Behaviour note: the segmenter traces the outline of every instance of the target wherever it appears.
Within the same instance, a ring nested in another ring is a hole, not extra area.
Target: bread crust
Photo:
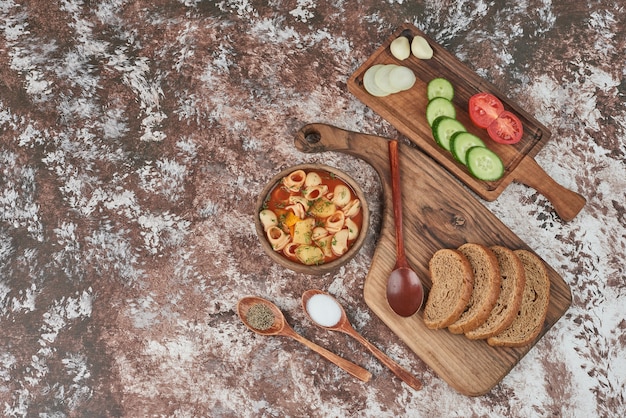
[[[448,327],[449,331],[455,334],[462,334],[476,329],[486,321],[497,302],[500,292],[501,280],[502,282],[498,261],[493,251],[483,245],[475,243],[466,243],[458,248],[458,251],[465,255],[472,267],[474,278],[473,290],[469,301],[465,310],[458,319]]]
[[[514,251],[524,266],[526,277],[526,282],[523,294],[522,305],[518,314],[510,326],[497,335],[487,339],[488,345],[497,346],[518,347],[528,345],[536,339],[541,331],[547,315],[549,305],[550,283],[549,277],[544,263],[537,255],[525,250]]]
[[[510,325],[516,317],[521,305],[525,283],[525,273],[523,265],[518,256],[511,250],[502,246],[492,246],[490,248],[496,256],[500,269],[502,280],[501,290],[495,306],[486,321],[475,329],[465,333],[465,336],[470,339],[487,339],[500,333]]]
[[[433,329],[445,328],[457,320],[464,311],[471,296],[474,281],[471,264],[462,253],[454,249],[440,249],[434,254],[429,263],[429,268],[432,284],[424,310],[424,322],[427,327]],[[454,290],[454,299],[450,300],[448,296],[450,287]]]

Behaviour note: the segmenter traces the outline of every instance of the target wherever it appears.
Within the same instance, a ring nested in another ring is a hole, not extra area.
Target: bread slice
[[[432,284],[424,310],[424,320],[427,327],[433,329],[444,328],[456,321],[463,312],[470,298],[473,287],[473,275],[470,263],[462,253],[453,249],[441,249],[435,252],[429,263],[429,268]]]
[[[526,281],[520,310],[511,325],[503,331],[495,336],[488,338],[488,344],[494,346],[500,346],[517,347],[526,345],[532,342],[539,334],[543,326],[548,311],[550,287],[550,280],[545,265],[539,257],[529,251],[523,250],[516,250],[515,253],[521,261],[525,269]]]
[[[457,321],[451,324],[447,329],[454,334],[460,334],[471,331],[484,323],[489,316],[497,301],[500,293],[501,279],[500,271],[498,261],[494,253],[488,248],[482,245],[474,243],[466,243],[457,249],[466,256],[472,266],[474,279],[473,290],[468,305]]]
[[[512,323],[516,316],[521,304],[525,282],[525,274],[523,265],[517,255],[510,249],[500,246],[489,247],[494,253],[498,261],[502,280],[500,294],[495,306],[484,323],[475,329],[465,333],[466,337],[470,339],[486,339],[500,333]]]

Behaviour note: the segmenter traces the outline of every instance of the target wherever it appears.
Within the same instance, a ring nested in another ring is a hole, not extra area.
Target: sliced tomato
[[[508,111],[504,111],[499,114],[499,116],[488,126],[487,131],[491,139],[498,143],[509,144],[515,144],[521,140],[523,132],[523,127],[519,118],[514,114]]]
[[[482,128],[486,128],[504,111],[504,107],[501,101],[493,95],[485,92],[481,92],[472,96],[469,100],[469,114],[470,118],[475,125]]]

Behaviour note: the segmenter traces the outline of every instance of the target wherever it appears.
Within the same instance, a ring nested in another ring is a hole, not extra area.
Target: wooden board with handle
[[[411,24],[405,24],[394,32],[349,78],[347,83],[349,91],[389,122],[408,138],[463,182],[482,198],[489,201],[495,200],[513,180],[533,188],[546,197],[553,205],[558,215],[565,221],[573,219],[585,205],[586,201],[581,195],[562,186],[552,179],[533,158],[551,137],[550,131],[534,117],[508,98],[493,85],[480,77],[445,49]],[[428,100],[426,90],[427,83],[438,76],[451,81],[456,92],[453,99],[458,119],[468,131],[482,138],[488,146],[500,156],[505,166],[505,175],[495,182],[480,181],[473,177],[464,165],[455,160],[451,153],[438,146],[434,140],[425,116]],[[469,117],[468,107],[469,97],[480,92],[488,92],[495,95],[503,102],[505,109],[513,112],[520,117],[524,131],[522,140],[514,145],[499,144],[489,139],[486,130],[474,126]],[[415,85],[409,90],[382,97],[371,96],[363,87],[363,75],[374,64],[393,64],[405,66],[412,69],[417,79]],[[434,50],[433,59],[421,60],[413,56],[401,61],[393,57],[389,48],[390,43],[399,36],[407,36],[410,40],[415,36],[424,36]]]
[[[473,396],[485,394],[504,377],[531,348],[536,343],[520,348],[491,347],[484,340],[473,341],[444,330],[430,330],[424,326],[422,310],[408,318],[400,317],[391,310],[386,299],[386,280],[394,266],[396,257],[388,150],[388,140],[382,137],[349,131],[325,124],[310,124],[301,128],[295,136],[295,148],[307,153],[334,151],[356,156],[369,163],[377,172],[381,179],[384,197],[384,211],[380,236],[364,286],[364,299],[372,311],[444,380],[462,394]],[[422,280],[426,291],[432,286],[428,272],[428,262],[436,250],[443,248],[456,248],[466,242],[477,242],[488,246],[501,245],[514,249],[531,249],[477,200],[473,194],[456,181],[451,174],[422,152],[407,144],[400,144],[400,166],[404,221],[405,246],[409,262]],[[571,303],[571,289],[553,268],[546,264],[551,282],[551,292],[548,314],[539,338],[548,331],[567,310]]]

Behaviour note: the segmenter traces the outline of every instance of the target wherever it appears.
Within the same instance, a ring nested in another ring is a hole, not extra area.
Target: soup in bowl
[[[269,182],[260,195],[257,202],[256,229],[265,252],[275,261],[288,268],[298,272],[313,274],[322,274],[336,269],[348,262],[361,248],[365,240],[369,224],[369,214],[367,204],[360,188],[348,175],[332,167],[320,164],[302,164],[281,171]]]

